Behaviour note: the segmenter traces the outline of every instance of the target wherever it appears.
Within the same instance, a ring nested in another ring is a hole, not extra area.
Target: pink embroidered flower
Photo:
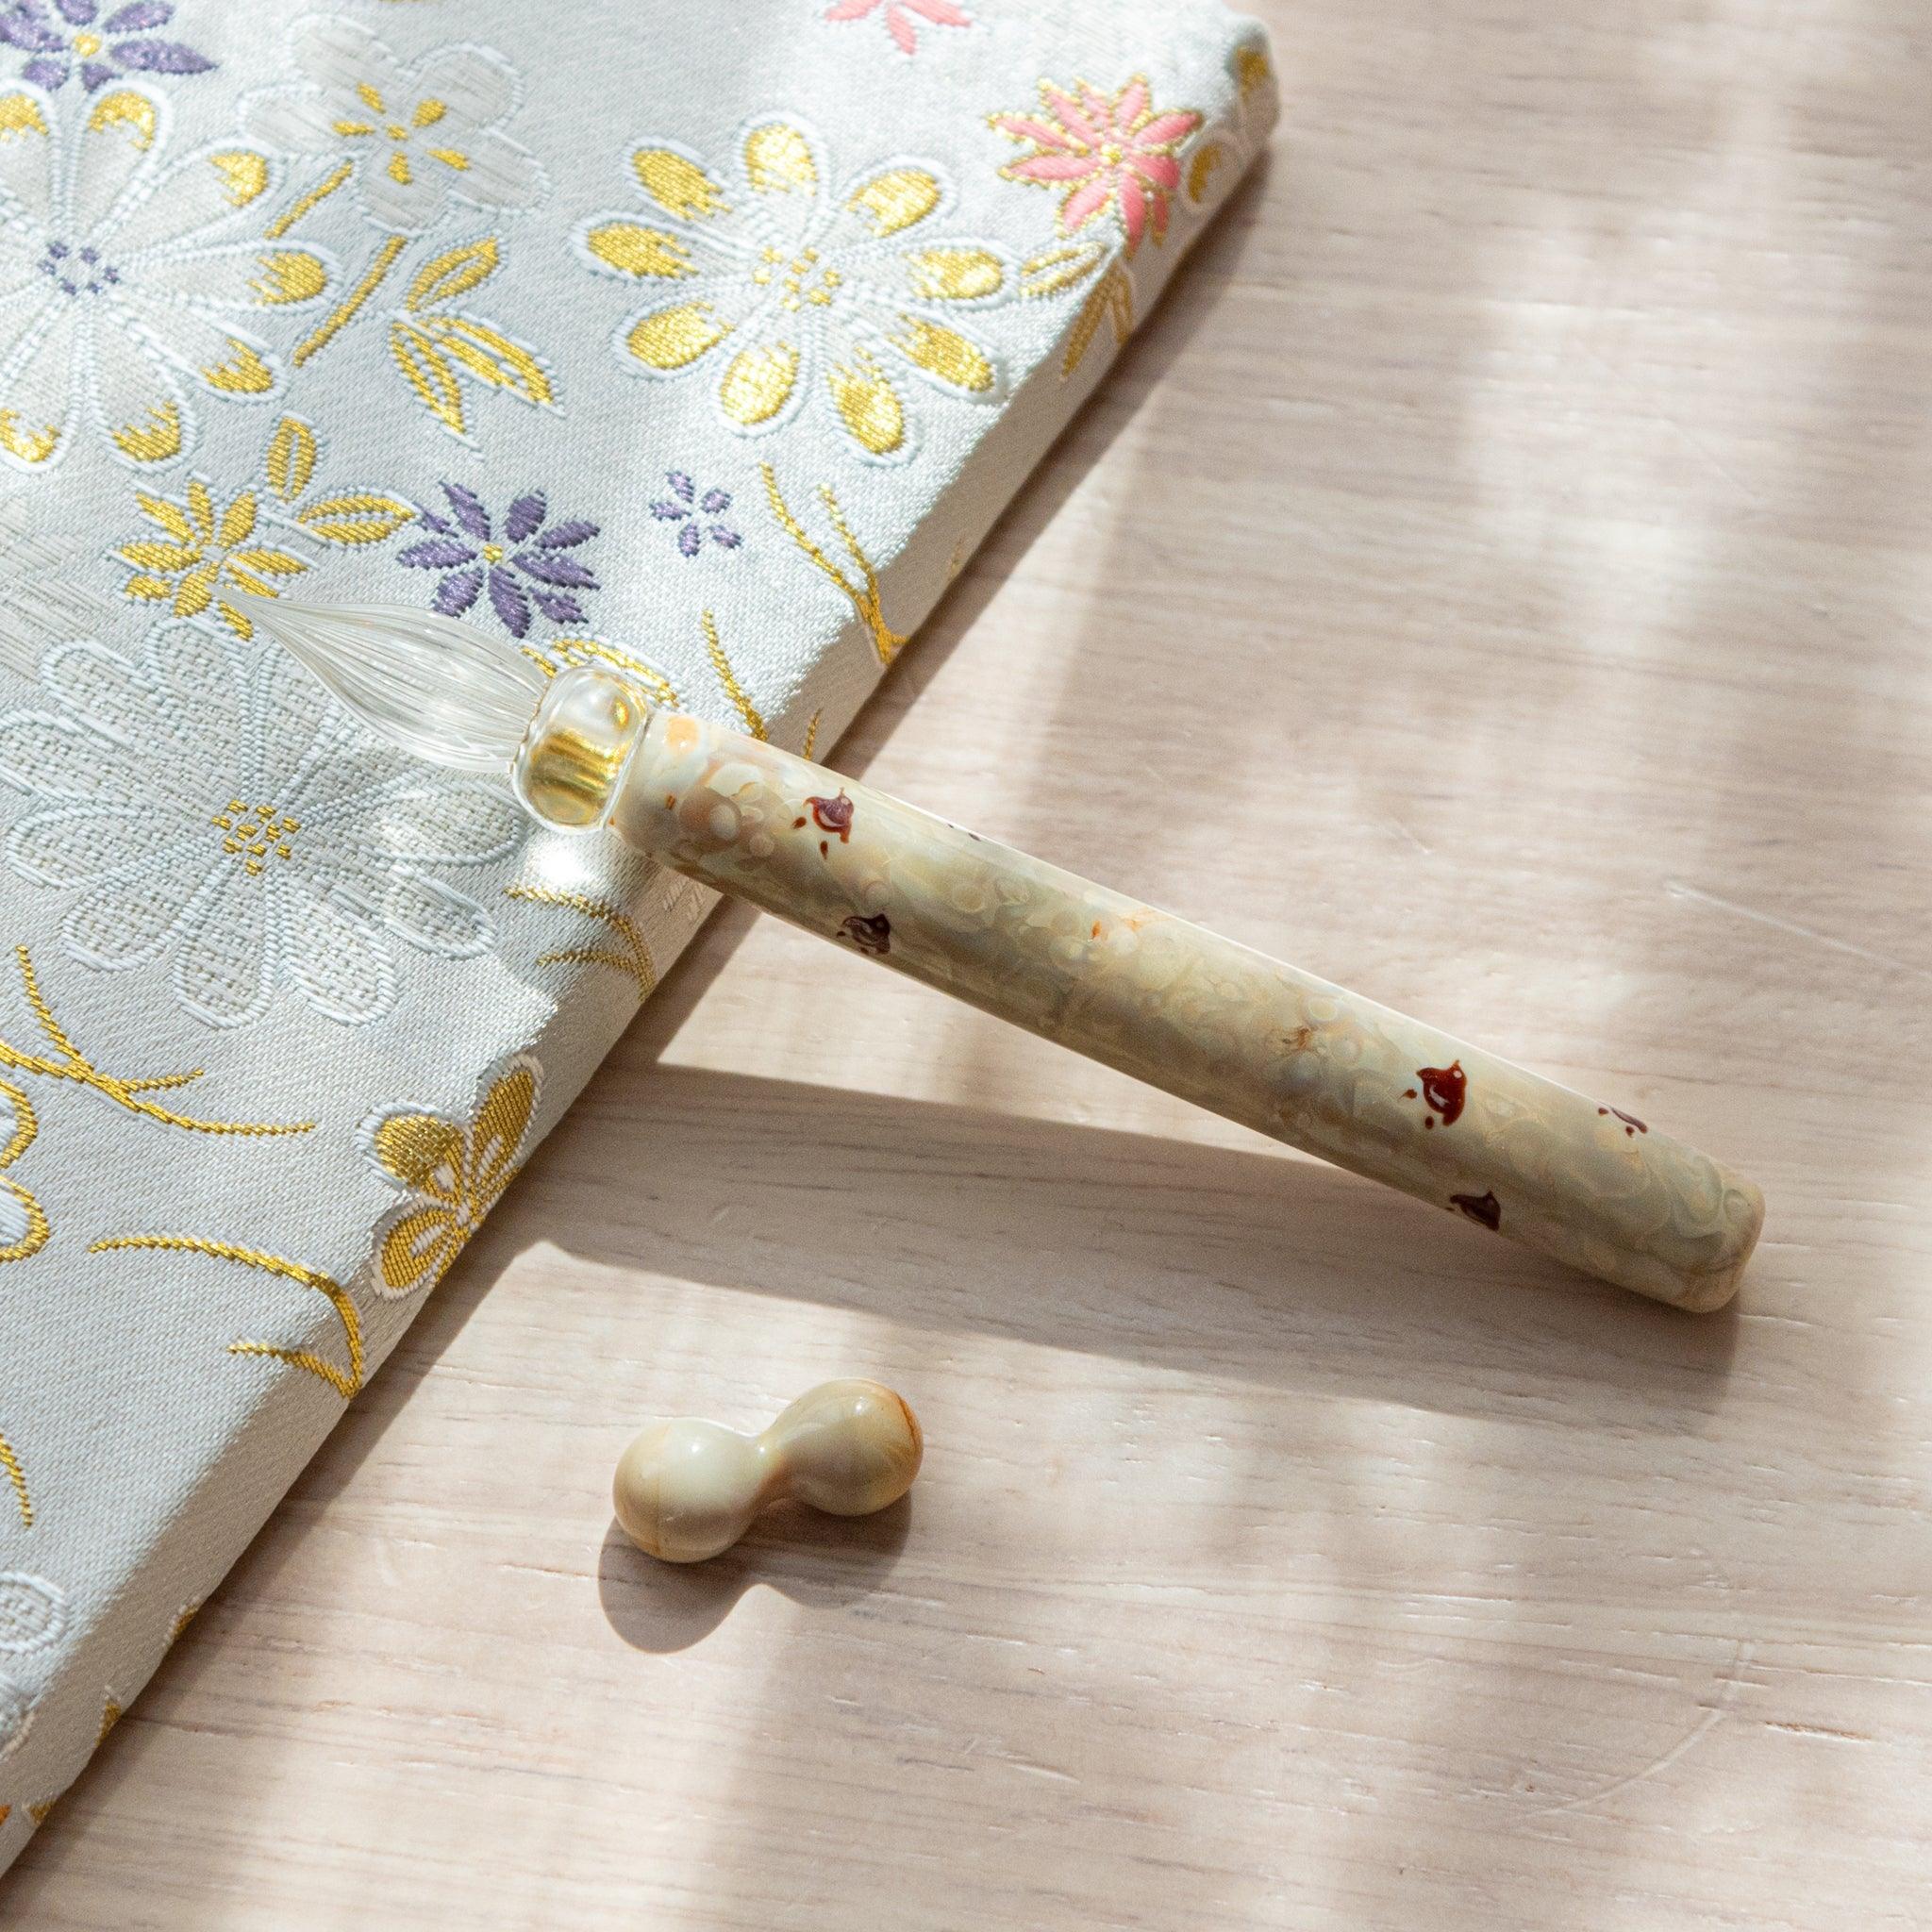
[[[1005,178],[1068,190],[1059,208],[1059,228],[1070,237],[1110,209],[1116,209],[1131,256],[1151,225],[1157,244],[1165,237],[1171,196],[1181,181],[1175,148],[1201,125],[1202,115],[1190,109],[1155,112],[1146,78],[1136,75],[1111,98],[1083,80],[1069,92],[1043,81],[1039,85],[1043,114],[994,114],[991,125],[1013,140],[1031,144],[1033,152],[1000,171]]]
[[[895,43],[908,56],[917,52],[917,32],[914,17],[935,25],[963,27],[973,25],[973,17],[953,0],[835,0],[823,16],[828,22],[846,22],[867,18],[883,8],[885,24]]]

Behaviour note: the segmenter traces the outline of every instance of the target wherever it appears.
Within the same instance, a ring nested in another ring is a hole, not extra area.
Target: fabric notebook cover
[[[626,665],[658,697],[822,756],[1106,365],[1268,135],[1276,96],[1260,31],[1211,0],[573,0],[369,5],[302,14],[266,0],[0,0],[0,1867],[75,1776],[694,929],[709,896],[589,841],[529,834],[500,788],[414,764],[366,739],[258,635],[233,592],[430,606],[509,637],[548,668],[589,658]]]

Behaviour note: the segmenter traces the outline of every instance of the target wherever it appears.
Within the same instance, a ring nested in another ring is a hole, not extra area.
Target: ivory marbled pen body
[[[1641,1121],[1163,911],[959,828],[772,746],[688,716],[654,709],[599,673],[592,682],[551,693],[518,758],[525,799],[552,821],[608,822],[621,837],[659,862],[1163,1090],[1650,1297],[1696,1310],[1720,1307],[1733,1292],[1762,1220],[1756,1186]]]
[[[1348,991],[1128,897],[974,835],[757,740],[651,704],[618,675],[579,667],[550,677],[515,651],[451,619],[391,608],[327,608],[248,596],[255,616],[368,724],[416,753],[472,770],[508,770],[525,808],[554,827],[609,828],[659,862],[1138,1078],[1629,1289],[1690,1309],[1715,1309],[1733,1294],[1762,1224],[1763,1200],[1753,1184],[1624,1110],[1600,1104]]]

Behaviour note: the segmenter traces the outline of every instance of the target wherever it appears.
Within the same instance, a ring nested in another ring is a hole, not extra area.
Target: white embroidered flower
[[[65,455],[83,412],[120,458],[138,467],[168,462],[192,446],[197,427],[193,397],[261,401],[280,392],[282,363],[248,323],[265,308],[308,306],[323,295],[333,265],[322,252],[228,237],[230,218],[266,194],[275,176],[269,157],[245,143],[218,144],[165,166],[166,100],[147,86],[128,84],[58,107],[43,91],[17,84],[0,90],[0,462],[29,472],[48,468]]]
[[[64,1592],[48,1579],[25,1572],[0,1573],[0,1654],[25,1655],[57,1642],[66,1628],[66,1605]]]
[[[33,808],[10,828],[5,850],[14,871],[34,884],[75,893],[61,925],[66,951],[88,967],[120,971],[166,958],[177,1005],[209,1025],[231,1026],[259,1019],[283,986],[323,1016],[350,1024],[378,1020],[395,1002],[394,938],[445,958],[475,955],[493,944],[494,930],[480,904],[436,874],[494,862],[510,852],[520,825],[508,800],[492,789],[415,765],[366,735],[281,650],[249,645],[194,621],[158,625],[138,663],[89,640],[56,646],[42,662],[42,683],[54,707],[0,716],[0,776],[33,795]]]
[[[625,368],[651,377],[677,377],[703,370],[726,425],[741,433],[767,432],[790,421],[809,395],[816,395],[865,457],[900,461],[916,447],[908,375],[953,398],[992,402],[1003,389],[996,358],[954,325],[957,311],[1000,305],[1012,297],[1017,280],[1007,254],[984,241],[945,239],[940,225],[950,197],[935,168],[898,158],[876,163],[835,191],[818,140],[793,120],[767,117],[742,128],[728,189],[696,156],[668,141],[640,146],[630,162],[649,207],[643,223],[623,209],[591,216],[575,233],[580,255],[596,272],[654,291],[649,304],[619,324],[614,346]]]
[[[0,1574],[0,1656],[28,1654],[57,1642],[65,1630],[66,1620],[65,1595],[47,1579],[23,1572]],[[5,1759],[27,1736],[33,1714],[33,1699],[8,1677],[0,1674],[0,1759]]]
[[[24,1743],[30,1730],[33,1713],[33,1703],[26,1693],[4,1674],[0,1674],[0,1761],[4,1761],[17,1748]]]
[[[0,1263],[25,1259],[44,1245],[52,1230],[47,1216],[37,1196],[8,1174],[0,1173]],[[37,1117],[24,1091],[10,1081],[0,1080],[0,1169],[9,1168],[33,1143],[38,1134]],[[4,1435],[0,1435],[0,1465],[18,1484],[17,1466],[10,1463]],[[4,1579],[0,1579],[0,1635],[4,1635],[7,1617]]]
[[[41,1230],[34,1218],[32,1198],[15,1183],[0,1179],[0,1259],[20,1258],[44,1241],[44,1236],[37,1242],[34,1238]]]
[[[452,198],[483,208],[515,209],[530,206],[543,192],[544,177],[533,156],[501,130],[518,104],[518,76],[501,55],[471,44],[444,45],[405,69],[374,33],[355,21],[325,15],[300,20],[291,34],[291,58],[307,81],[257,95],[242,105],[242,125],[254,139],[289,153],[329,156],[352,168],[366,213],[376,225],[398,234],[420,235],[441,220]]]

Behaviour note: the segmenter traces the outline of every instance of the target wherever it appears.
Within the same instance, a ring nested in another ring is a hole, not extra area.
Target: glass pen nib
[[[426,761],[475,771],[507,770],[548,683],[542,672],[518,649],[458,621],[407,607],[308,605],[238,592],[252,621],[291,653],[336,697],[375,733]]]

